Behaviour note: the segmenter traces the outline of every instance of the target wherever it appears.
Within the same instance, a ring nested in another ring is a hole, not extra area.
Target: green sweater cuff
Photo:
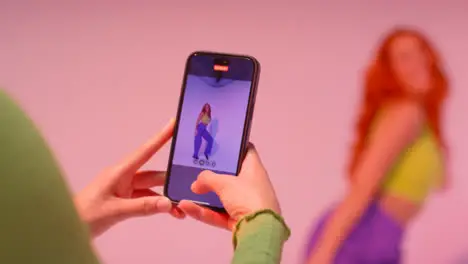
[[[283,246],[290,236],[290,230],[281,217],[273,211],[269,210],[263,210],[247,216],[240,220],[236,227],[233,238],[235,252],[232,264],[240,263],[273,264],[280,263]]]

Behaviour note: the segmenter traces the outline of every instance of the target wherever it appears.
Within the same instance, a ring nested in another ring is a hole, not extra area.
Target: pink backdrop
[[[263,68],[251,140],[257,144],[279,194],[286,218],[293,229],[293,234],[285,249],[283,263],[298,263],[306,233],[311,223],[325,207],[338,198],[343,189],[344,163],[347,157],[352,121],[360,89],[361,70],[369,60],[369,50],[374,47],[380,34],[396,23],[422,26],[442,50],[452,81],[453,89],[447,112],[446,127],[452,150],[452,168],[456,184],[447,195],[435,197],[410,232],[406,243],[408,263],[448,264],[461,259],[468,250],[467,210],[468,156],[468,124],[464,116],[468,111],[468,52],[466,4],[455,0],[440,4],[418,4],[401,1],[356,1],[356,5],[345,1],[312,1],[308,3],[261,4],[238,1],[222,2],[188,1],[170,4],[162,1],[103,2],[89,1],[58,1],[39,4],[28,1],[4,1],[0,2],[0,85],[15,95],[40,126],[53,147],[74,190],[80,189],[104,167],[114,162],[152,135],[175,113],[185,57],[192,51],[199,49],[252,54],[262,62]],[[143,263],[228,263],[231,255],[230,234],[192,221],[175,221],[165,215],[125,222],[97,240],[96,244],[105,262],[115,264]],[[163,169],[166,163],[168,152],[166,147],[148,167]]]

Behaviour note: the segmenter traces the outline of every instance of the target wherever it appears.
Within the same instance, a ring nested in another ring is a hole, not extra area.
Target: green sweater
[[[60,170],[50,150],[33,123],[9,97],[0,91],[0,186],[2,190],[0,194],[0,207],[2,211],[0,218],[0,263],[17,264],[96,264],[100,263],[90,243],[90,237],[86,227],[81,221],[74,207],[72,197]],[[288,236],[287,227],[271,215],[263,214],[241,224],[237,234],[237,244],[232,263],[237,264],[275,264],[280,263],[282,247]]]

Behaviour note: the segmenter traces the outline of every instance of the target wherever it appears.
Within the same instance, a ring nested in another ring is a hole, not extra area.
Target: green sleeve
[[[237,227],[237,231],[234,235],[235,250],[232,264],[279,264],[281,260],[282,251],[284,243],[286,242],[290,235],[289,229],[279,216],[273,213],[258,212],[241,220]]]
[[[6,94],[0,91],[0,206],[1,210],[0,219],[0,263],[23,264],[95,264],[99,262],[93,251],[87,229],[77,215],[71,196],[60,170],[46,144],[34,125]]]

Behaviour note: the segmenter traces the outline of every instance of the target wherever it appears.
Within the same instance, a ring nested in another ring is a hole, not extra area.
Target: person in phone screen
[[[204,153],[205,158],[208,160],[210,156],[213,145],[213,138],[207,129],[208,126],[211,122],[211,107],[209,103],[205,103],[197,119],[195,127],[194,147],[194,151],[193,158],[195,159],[199,159],[199,154],[202,143],[203,138],[206,142],[206,147]]]

